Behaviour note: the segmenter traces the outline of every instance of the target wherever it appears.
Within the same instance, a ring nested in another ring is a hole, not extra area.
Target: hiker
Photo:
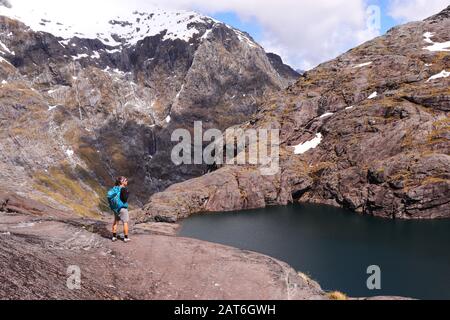
[[[118,240],[117,235],[117,228],[120,221],[123,223],[124,237],[124,242],[129,242],[129,230],[128,225],[129,221],[128,204],[129,192],[127,188],[128,184],[128,178],[121,176],[116,179],[115,185],[108,193],[108,200],[110,207],[114,213],[114,221],[113,225],[112,230],[113,235],[112,240],[114,242]]]

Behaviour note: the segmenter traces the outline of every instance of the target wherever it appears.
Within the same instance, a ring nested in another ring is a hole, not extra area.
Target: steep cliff
[[[203,174],[204,166],[174,168],[170,159],[171,144],[170,135],[174,128],[191,127],[193,121],[200,120],[210,127],[224,128],[242,122],[254,113],[261,97],[286,87],[297,79],[296,73],[278,72],[263,50],[249,35],[210,18],[191,12],[175,12],[155,8],[154,12],[134,12],[95,23],[96,28],[87,28],[81,18],[76,24],[62,23],[59,18],[15,8],[12,1],[12,8],[0,5],[0,179],[14,192],[34,198],[62,209],[70,209],[83,215],[93,215],[105,210],[104,194],[115,175],[128,175],[133,182],[132,191],[136,205],[146,201],[149,195],[170,185]]]
[[[242,125],[243,129],[273,128],[281,130],[280,172],[273,176],[262,176],[257,166],[224,166],[217,171],[196,179],[172,186],[162,193],[154,195],[144,209],[148,220],[173,221],[188,216],[194,212],[223,211],[262,207],[270,205],[284,205],[294,201],[311,202],[345,207],[360,213],[391,218],[420,219],[450,218],[450,126],[448,114],[450,110],[450,40],[448,31],[450,27],[450,8],[422,22],[415,22],[394,28],[385,35],[368,42],[306,73],[293,85],[283,92],[266,99],[256,116],[249,123]]]

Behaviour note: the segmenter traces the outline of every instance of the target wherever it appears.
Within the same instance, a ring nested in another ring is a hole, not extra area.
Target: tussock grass
[[[338,291],[335,291],[327,293],[327,297],[332,300],[336,300],[343,301],[349,300],[348,296],[345,294],[341,292]]]

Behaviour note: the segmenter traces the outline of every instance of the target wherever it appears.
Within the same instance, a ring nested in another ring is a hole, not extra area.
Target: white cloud
[[[263,33],[262,45],[269,51],[273,51],[283,56],[287,62],[299,68],[308,69],[322,62],[335,57],[339,54],[357,45],[378,35],[378,30],[369,30],[367,23],[366,5],[364,0],[337,0],[329,1],[307,0],[280,0],[276,1],[244,0],[211,1],[207,0],[166,0],[170,5],[196,9],[211,14],[223,11],[231,11],[236,13],[243,19],[253,19],[261,25]]]
[[[389,15],[395,19],[401,22],[413,21],[422,20],[441,11],[450,5],[450,0],[391,0],[389,7]]]

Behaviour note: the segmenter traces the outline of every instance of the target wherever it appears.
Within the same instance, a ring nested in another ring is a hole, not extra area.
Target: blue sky
[[[388,14],[389,10],[389,1],[387,0],[381,0],[379,1],[375,0],[373,1],[369,1],[369,5],[376,5],[380,6],[381,10],[381,30],[382,34],[386,33],[389,29],[397,25],[401,24],[401,22],[397,20],[397,21]]]
[[[234,12],[221,12],[216,14],[212,15],[212,17],[218,20],[226,23],[240,30],[246,31],[248,33],[257,41],[262,41],[262,28],[256,19],[252,19],[247,21],[240,19],[238,15]]]

